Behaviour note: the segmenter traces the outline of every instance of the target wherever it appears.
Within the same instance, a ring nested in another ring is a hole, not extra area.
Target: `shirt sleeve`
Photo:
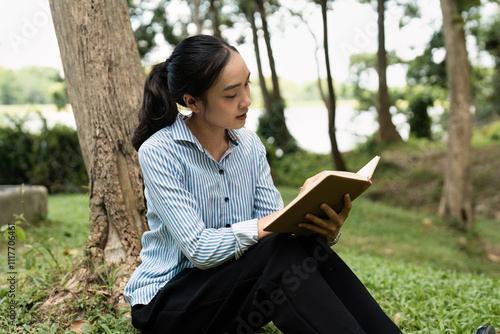
[[[193,195],[184,188],[182,170],[179,162],[171,158],[167,153],[151,146],[144,146],[139,151],[139,160],[148,194],[147,199],[148,207],[153,207],[159,223],[150,226],[151,232],[156,234],[160,237],[172,238],[175,243],[179,246],[182,252],[193,265],[201,269],[207,269],[218,265],[232,258],[241,256],[245,250],[257,242],[257,223],[256,219],[234,224],[231,228],[207,228],[202,219],[199,207]]]
[[[254,216],[256,218],[261,218],[282,209],[284,205],[281,195],[274,185],[269,164],[267,160],[265,147],[256,135],[257,146],[259,153],[259,167],[257,183],[255,191]]]

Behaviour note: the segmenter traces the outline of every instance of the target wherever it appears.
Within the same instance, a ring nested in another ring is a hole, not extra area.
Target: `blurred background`
[[[446,148],[448,112],[448,95],[441,8],[439,2],[430,0],[408,1],[341,0],[335,1],[185,1],[175,0],[135,1],[129,0],[131,20],[145,72],[154,64],[167,58],[175,45],[186,36],[199,33],[213,34],[236,46],[246,61],[252,73],[252,109],[246,126],[260,134],[268,146],[269,156],[276,182],[285,186],[299,186],[305,178],[321,169],[346,169],[355,171],[371,156],[354,158],[362,150],[381,155],[387,144],[394,144],[404,152],[421,153],[418,159],[410,158],[407,153],[387,152],[383,163],[396,165],[398,175],[409,173],[404,169],[425,163],[431,147]],[[88,184],[74,131],[76,126],[69,101],[48,1],[28,0],[3,4],[0,23],[0,127],[1,184],[29,183],[46,185],[51,193],[80,191]],[[498,145],[499,132],[498,59],[499,52],[498,4],[494,1],[464,1],[461,6],[468,56],[470,60],[474,135],[471,142],[489,141]],[[481,182],[478,195],[488,202],[478,201],[479,211],[486,210],[489,217],[500,218],[499,197],[493,194],[484,195]],[[425,173],[434,173],[428,178],[439,178],[444,166],[432,158]],[[421,201],[438,203],[442,182],[436,181],[435,196]],[[313,161],[305,166],[288,164],[290,160]],[[490,161],[480,158],[474,165],[485,166]],[[296,154],[306,154],[308,158],[294,159]],[[276,124],[285,129],[277,134]],[[498,151],[483,153],[490,157]],[[380,72],[386,78],[380,83]]]

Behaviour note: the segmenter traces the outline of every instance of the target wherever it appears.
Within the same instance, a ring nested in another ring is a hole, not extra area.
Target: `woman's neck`
[[[212,127],[208,126],[203,120],[200,120],[196,117],[190,117],[185,119],[185,123],[200,143],[203,148],[210,153],[215,160],[219,161],[227,150],[229,146],[229,142],[226,131],[225,129]]]

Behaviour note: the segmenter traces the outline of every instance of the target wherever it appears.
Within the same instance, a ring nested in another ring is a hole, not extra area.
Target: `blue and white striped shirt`
[[[195,267],[205,269],[217,266],[230,259],[240,257],[248,248],[257,243],[257,219],[283,208],[283,201],[272,180],[264,146],[256,134],[247,129],[231,130],[227,131],[230,140],[228,149],[218,162],[203,148],[179,115],[175,123],[158,131],[142,144],[139,150],[139,160],[143,174],[147,204],[147,217],[150,230],[144,233],[142,239],[141,263],[131,277],[124,291],[125,297],[130,305],[147,304],[165,284],[183,269]]]

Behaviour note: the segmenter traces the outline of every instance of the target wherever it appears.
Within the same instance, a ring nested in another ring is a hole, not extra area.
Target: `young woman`
[[[322,208],[328,220],[307,214],[302,225],[314,233],[309,237],[264,232],[263,227],[273,214],[283,208],[283,202],[272,181],[264,147],[256,135],[243,127],[250,104],[249,80],[250,73],[244,61],[235,48],[216,38],[201,35],[185,39],[175,49],[169,59],[155,66],[146,80],[143,105],[139,113],[140,122],[131,141],[139,153],[139,160],[143,173],[148,211],[147,216],[150,229],[142,238],[141,264],[133,274],[125,290],[125,295],[132,308],[132,324],[144,333],[250,333],[271,321],[284,333],[401,333],[347,266],[330,248],[340,236],[340,229],[351,208],[350,197],[345,195],[343,210],[338,214],[327,206]],[[177,104],[191,110],[189,117],[179,114]],[[304,185],[304,189],[315,181],[312,177]]]

